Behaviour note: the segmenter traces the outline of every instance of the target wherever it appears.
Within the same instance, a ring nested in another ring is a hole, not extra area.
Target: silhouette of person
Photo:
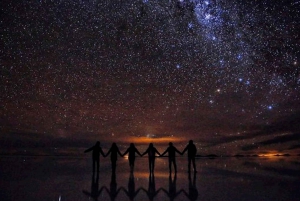
[[[120,188],[124,191],[131,201],[135,200],[134,199],[142,188],[140,188],[137,190],[135,190],[135,182],[133,172],[130,172],[130,174],[128,182],[128,190],[127,190],[123,187]]]
[[[169,178],[169,191],[168,191],[163,188],[162,189],[167,195],[170,199],[171,201],[175,199],[182,191],[183,190],[181,190],[177,192],[176,187],[177,174],[174,175],[174,177],[173,181],[170,173]]]
[[[110,153],[111,155],[111,161],[112,169],[112,173],[115,173],[116,169],[117,155],[118,153],[121,157],[122,155],[119,150],[119,149],[116,144],[117,143],[112,143],[112,145],[108,152],[105,156],[105,157],[109,155]]]
[[[155,179],[154,174],[151,174],[150,172],[149,177],[148,190],[147,190],[143,188],[142,189],[147,195],[150,201],[153,201],[155,196],[159,193],[160,189],[161,190],[163,189],[161,188],[157,190],[156,191],[155,183]]]
[[[109,189],[106,187],[104,187],[108,194],[109,194],[111,201],[114,201],[116,198],[121,189],[122,188],[117,189],[116,176],[115,172],[112,172],[111,178],[110,189]]]
[[[133,143],[130,143],[130,146],[125,152],[122,156],[126,155],[128,153],[130,154],[128,154],[129,156],[128,157],[130,169],[131,173],[134,169],[134,167],[135,157],[136,157],[135,154],[136,153],[141,156],[140,152],[137,149]]]
[[[196,170],[195,159],[197,151],[196,147],[193,143],[193,140],[190,140],[189,143],[182,152],[183,155],[187,150],[188,152],[188,172],[192,171],[191,170],[191,162],[193,165],[194,172],[198,172]]]
[[[99,168],[100,154],[103,156],[104,156],[104,154],[101,147],[100,148],[100,143],[98,140],[95,145],[92,147],[84,151],[84,153],[86,153],[92,151],[94,152],[92,152],[93,164],[93,172],[95,172],[95,166],[97,166],[97,172],[99,172]]]
[[[176,156],[176,152],[180,154],[183,154],[177,150],[178,149],[174,147],[172,141],[171,143],[170,141],[169,146],[165,151],[166,152],[164,152],[160,155],[163,156],[167,153],[168,153],[169,165],[169,171],[171,175],[172,170],[171,167],[173,162],[175,173],[176,175],[177,171],[177,168],[175,154]]]
[[[196,174],[194,171],[193,181],[192,183],[191,177],[191,173],[189,172],[188,176],[189,184],[189,193],[187,193],[184,189],[183,192],[190,201],[196,201],[198,197],[198,191],[196,185]]]
[[[155,161],[155,153],[157,153],[160,157],[160,153],[157,150],[153,145],[153,143],[150,143],[148,148],[147,149],[142,155],[143,156],[147,153],[148,153],[149,167],[150,174],[153,174],[154,173]]]
[[[97,201],[99,196],[100,196],[101,193],[104,188],[103,186],[100,190],[98,190],[99,186],[99,175],[98,171],[95,178],[95,174],[93,173],[91,185],[91,191],[90,193],[84,190],[83,189],[83,193],[92,198],[96,201]]]

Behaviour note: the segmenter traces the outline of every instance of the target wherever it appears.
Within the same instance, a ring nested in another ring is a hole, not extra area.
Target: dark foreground
[[[0,157],[0,200],[4,201],[9,200],[15,201],[20,200],[30,201],[37,200],[53,200],[62,201],[69,200],[73,201],[78,200],[172,200],[276,200],[300,200],[300,166],[299,157],[248,158],[221,158],[213,159],[201,158],[196,160],[198,173],[188,175],[186,158],[177,158],[178,172],[176,176],[173,174],[169,176],[167,158],[157,158],[154,177],[149,178],[147,158],[137,158],[134,173],[130,174],[128,162],[126,158],[119,158],[116,175],[111,174],[109,159],[102,159],[99,176],[93,175],[90,157]]]

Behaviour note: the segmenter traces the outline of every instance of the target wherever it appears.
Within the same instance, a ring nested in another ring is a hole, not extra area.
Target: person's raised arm
[[[182,154],[176,147],[175,150],[178,154],[182,155]]]
[[[92,151],[94,148],[94,146],[84,151],[84,153],[86,153]]]
[[[117,152],[122,158],[122,155],[120,151],[119,152],[119,148],[118,147]]]
[[[137,150],[139,149],[136,149],[136,153],[140,156],[142,156],[142,154]]]
[[[100,150],[101,151],[99,151],[102,156],[105,157],[105,155],[101,147]]]
[[[188,146],[185,147],[185,148],[181,153],[182,156],[188,149]]]
[[[149,149],[149,148],[142,154],[140,155],[143,156],[147,153],[148,153]]]
[[[120,156],[124,157],[129,151],[129,149],[128,149]]]
[[[111,147],[108,152],[103,156],[106,157],[111,153]]]
[[[159,154],[157,155],[160,156],[162,155],[157,151],[159,150],[155,149],[155,153]]]
[[[164,156],[168,151],[168,147],[167,149],[159,156]]]

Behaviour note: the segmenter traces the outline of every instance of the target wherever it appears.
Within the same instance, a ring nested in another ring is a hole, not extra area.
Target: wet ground
[[[19,200],[31,201],[36,200],[55,200],[59,201],[70,200],[159,200],[261,200],[300,200],[300,157],[244,158],[218,158],[214,159],[200,158],[196,160],[197,174],[189,174],[187,170],[187,159],[183,157],[177,157],[178,173],[169,175],[167,158],[157,158],[154,177],[149,177],[148,166],[148,161],[146,157],[136,159],[135,170],[131,175],[127,159],[118,158],[116,175],[111,174],[110,160],[101,158],[101,165],[99,174],[93,174],[91,158],[87,157],[60,157],[22,156],[9,157],[1,156],[0,161],[0,197],[2,201],[10,200],[14,201]]]

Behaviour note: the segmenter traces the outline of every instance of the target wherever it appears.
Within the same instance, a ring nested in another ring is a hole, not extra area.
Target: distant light
[[[240,83],[241,82],[244,80],[241,78],[238,79]]]
[[[180,69],[181,67],[178,63],[176,66],[177,69]]]
[[[268,105],[268,109],[271,110],[273,109],[273,106],[270,105],[269,107]]]

